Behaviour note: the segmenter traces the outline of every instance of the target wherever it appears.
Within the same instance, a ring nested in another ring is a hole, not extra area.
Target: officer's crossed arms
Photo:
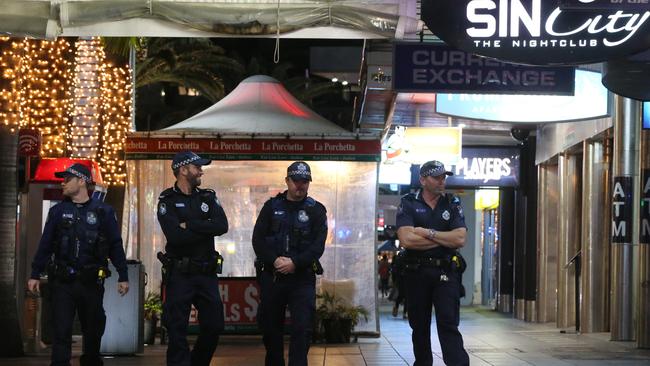
[[[436,231],[422,227],[404,226],[398,229],[397,234],[400,241],[400,245],[407,249],[420,250],[426,250],[441,246],[454,249],[461,248],[464,246],[466,238],[467,229],[463,227],[457,228],[450,231]]]

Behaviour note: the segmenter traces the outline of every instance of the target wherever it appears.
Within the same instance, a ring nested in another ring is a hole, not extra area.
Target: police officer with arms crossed
[[[166,189],[160,194],[157,214],[160,225],[167,240],[165,249],[166,254],[159,253],[158,257],[163,263],[163,281],[166,292],[163,308],[162,321],[168,330],[169,340],[167,352],[167,365],[180,366],[208,366],[216,349],[219,337],[224,325],[223,305],[219,293],[217,273],[221,272],[222,257],[214,249],[214,237],[225,234],[228,230],[228,221],[214,191],[210,189],[200,189],[202,170],[202,166],[211,164],[210,160],[202,158],[190,151],[175,154],[172,163],[172,168],[176,181],[173,187]],[[200,333],[191,353],[186,339],[192,303],[197,308]]]
[[[291,332],[289,354],[289,366],[302,366],[308,364],[307,357],[311,340],[312,323],[315,310],[315,274],[323,274],[319,259],[323,254],[327,232],[327,223],[326,210],[323,205],[307,195],[309,186],[312,179],[309,165],[304,162],[294,162],[288,167],[286,179],[287,190],[266,201],[260,212],[254,228],[252,243],[257,257],[256,264],[261,291],[261,302],[258,311],[258,321],[263,333],[263,339],[266,350],[265,366],[284,366],[283,331],[286,307],[288,306],[291,314]]]
[[[445,170],[444,165],[437,161],[430,161],[422,165],[420,172],[420,181],[422,188],[415,193],[408,194],[402,198],[397,215],[398,234],[400,245],[406,248],[405,263],[405,274],[409,321],[412,331],[412,339],[415,358],[414,366],[430,366],[433,362],[430,340],[430,329],[433,304],[435,310],[437,330],[445,364],[450,365],[469,365],[468,355],[464,349],[462,337],[458,329],[459,319],[460,298],[463,294],[461,279],[464,262],[456,250],[464,246],[467,231],[459,198],[444,193],[445,178],[454,174]]]
[[[86,166],[76,163],[63,171],[54,173],[56,177],[64,179],[62,185],[64,200],[50,209],[40,242],[32,264],[32,273],[27,285],[32,293],[39,294],[40,276],[47,269],[49,283],[51,290],[53,337],[51,360],[51,366],[69,366],[71,358],[71,341],[74,315],[78,313],[82,328],[83,340],[83,353],[80,359],[81,366],[90,366],[103,365],[100,353],[101,338],[105,329],[106,316],[103,307],[104,279],[109,276],[107,258],[109,258],[118,271],[118,291],[123,297],[129,290],[126,261],[119,228],[113,208],[99,200],[89,197],[88,191],[93,185],[91,174]]]

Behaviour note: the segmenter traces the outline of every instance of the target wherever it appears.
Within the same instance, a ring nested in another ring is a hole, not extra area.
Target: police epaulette
[[[216,194],[216,192],[212,189],[208,188],[202,189],[203,188],[198,188],[199,192],[204,193],[204,192]]]
[[[416,194],[414,193],[408,193],[403,196],[402,195],[402,199],[411,200],[415,200],[416,198]]]
[[[446,193],[445,195],[447,199],[450,204],[460,204],[460,198],[455,195],[451,193]]]
[[[174,192],[173,188],[169,188],[165,190],[159,195],[159,199],[162,199],[172,195]]]
[[[308,196],[305,200],[305,204],[310,207],[311,207],[315,206],[316,202],[313,198],[309,197]]]

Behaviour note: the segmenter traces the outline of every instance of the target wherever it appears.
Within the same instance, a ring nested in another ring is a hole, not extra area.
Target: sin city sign
[[[650,47],[650,7],[628,7],[597,9],[587,7],[591,0],[578,1],[578,5],[585,3],[585,8],[562,9],[557,1],[545,0],[422,0],[422,18],[432,32],[448,44],[469,52],[513,62],[540,65],[581,64],[599,62],[622,57],[640,52]]]

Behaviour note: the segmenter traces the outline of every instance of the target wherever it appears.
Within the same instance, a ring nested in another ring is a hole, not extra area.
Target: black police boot
[[[80,360],[80,365],[83,366],[103,366],[103,360],[98,356],[81,355]]]

